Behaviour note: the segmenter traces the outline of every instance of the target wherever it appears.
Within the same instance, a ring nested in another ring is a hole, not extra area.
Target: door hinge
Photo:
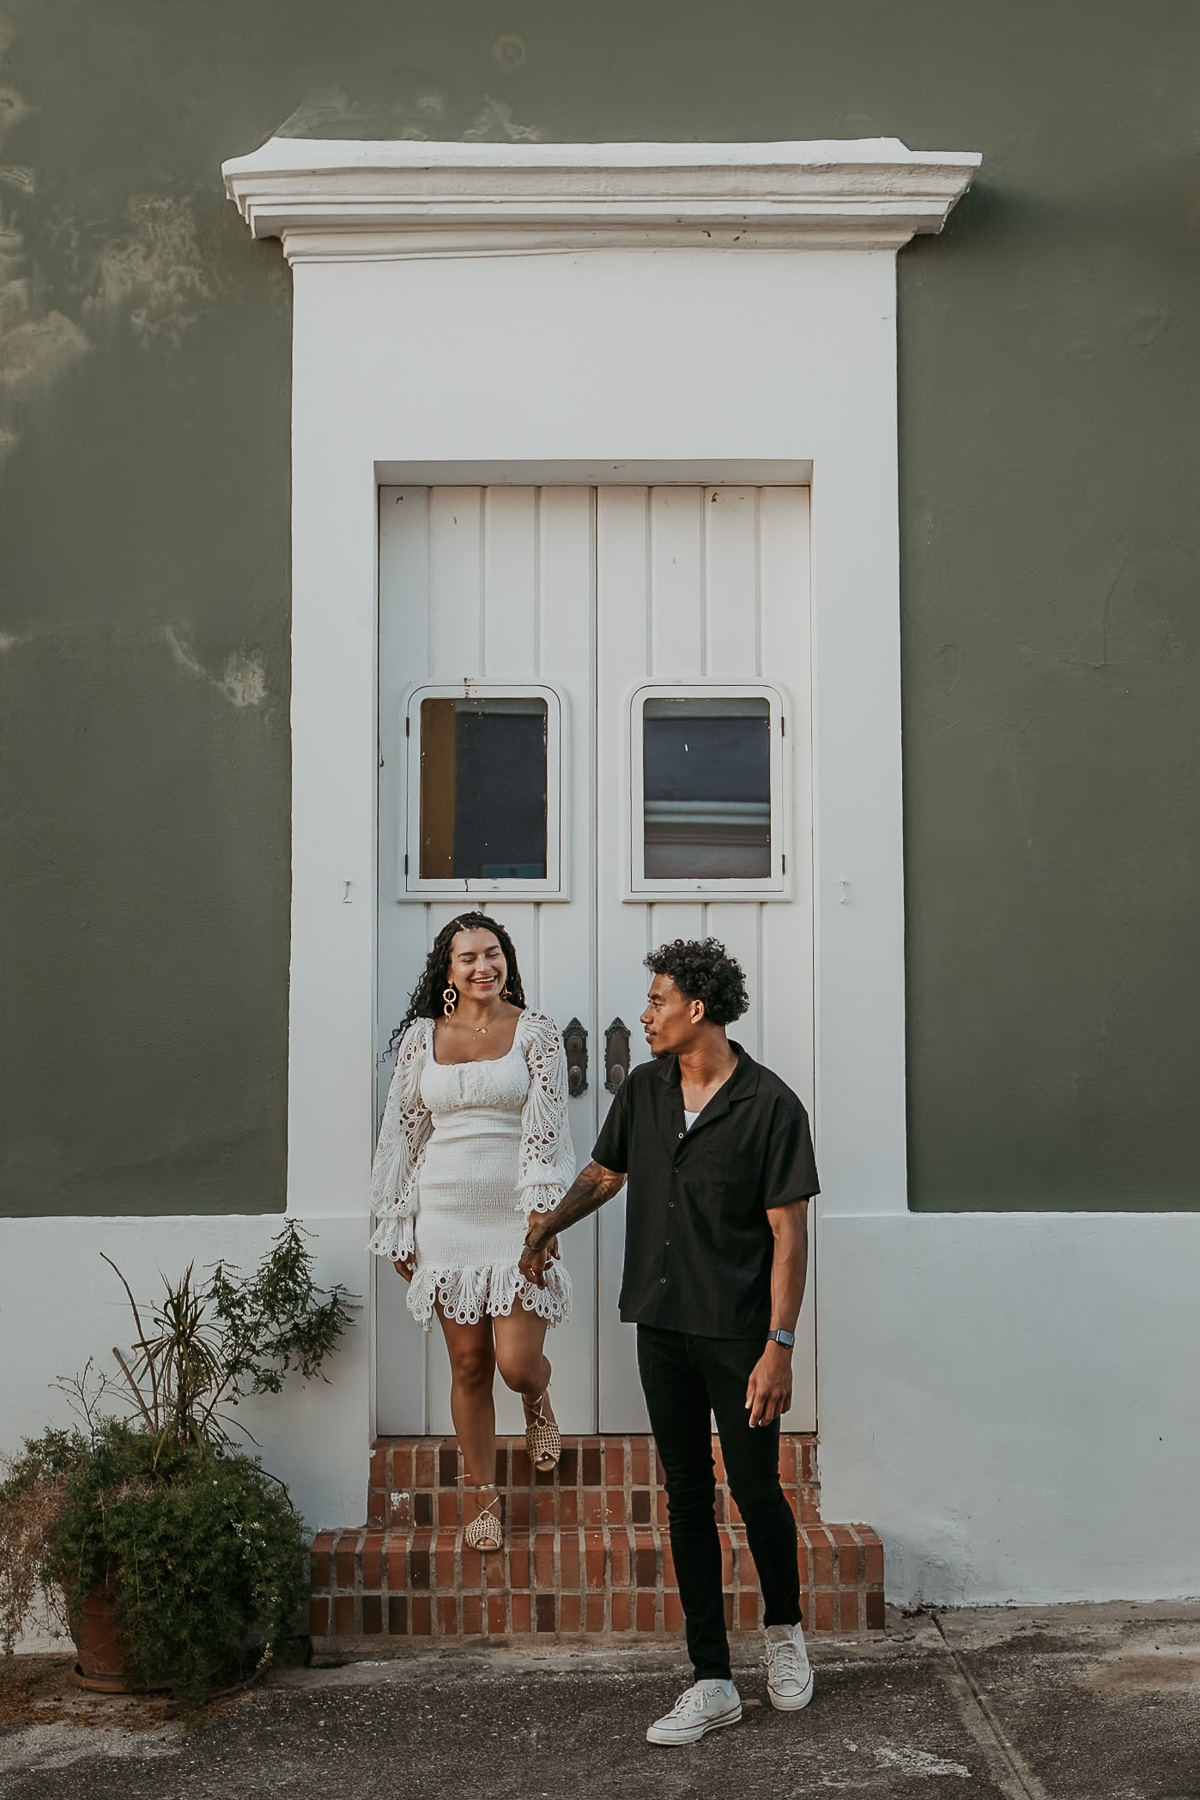
[[[409,869],[409,854],[405,852],[404,859],[404,874],[407,876]]]
[[[780,725],[781,723],[781,737],[786,735],[786,717],[781,714]]]
[[[406,715],[405,722],[405,732],[406,738],[410,736],[411,721],[410,717]]]
[[[782,873],[786,875],[786,853],[783,853],[781,859],[782,869]]]

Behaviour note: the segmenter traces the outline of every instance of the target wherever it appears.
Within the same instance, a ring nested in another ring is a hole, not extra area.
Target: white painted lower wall
[[[962,1604],[1098,1599],[1170,1599],[1200,1595],[1200,1537],[1195,1528],[1195,1497],[1200,1487],[1200,1215],[848,1215],[821,1221],[818,1333],[822,1502],[827,1519],[871,1522],[885,1538],[889,1600]],[[251,1267],[282,1224],[276,1217],[12,1220],[0,1223],[0,1451],[68,1414],[51,1382],[130,1342],[124,1299],[100,1252],[114,1256],[140,1297],[155,1292],[159,1270],[173,1274],[223,1255]],[[330,1367],[331,1381],[289,1387],[244,1409],[268,1468],[286,1481],[310,1527],[353,1524],[364,1519],[370,1414],[365,1215],[308,1221],[322,1283],[339,1280],[364,1297],[364,1312]]]
[[[1112,1214],[909,1215],[888,1217],[830,1217],[822,1223],[818,1328],[822,1511],[829,1520],[869,1521],[885,1539],[888,1599],[954,1604],[1191,1597],[1200,1594],[1200,1536],[1195,1525],[1200,1463],[1200,1216]]]

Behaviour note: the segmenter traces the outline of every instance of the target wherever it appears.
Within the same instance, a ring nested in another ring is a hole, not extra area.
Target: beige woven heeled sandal
[[[561,1457],[562,1443],[558,1428],[554,1421],[547,1417],[543,1404],[545,1397],[544,1392],[533,1402],[525,1402],[527,1422],[525,1437],[528,1457],[533,1467],[540,1473],[549,1472],[556,1468]]]
[[[464,1482],[464,1487],[478,1495],[490,1492],[495,1496],[464,1526],[463,1539],[465,1544],[482,1554],[496,1553],[503,1547],[503,1528],[499,1518],[493,1509],[499,1507],[500,1493],[493,1483],[477,1485]]]

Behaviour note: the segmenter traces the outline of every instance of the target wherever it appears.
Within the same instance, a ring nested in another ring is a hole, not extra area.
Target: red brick
[[[629,1592],[613,1591],[611,1598],[612,1631],[617,1632],[628,1632],[631,1628],[631,1596]]]
[[[429,1537],[428,1533],[414,1533],[412,1546],[408,1555],[409,1575],[408,1586],[417,1590],[429,1590],[431,1583],[431,1557],[428,1547]]]
[[[677,1586],[677,1582],[669,1539],[664,1535],[661,1541],[662,1579],[665,1587],[669,1588]]]
[[[368,1493],[368,1524],[381,1526],[387,1524],[387,1493],[381,1489],[370,1489]]]
[[[309,1617],[309,1630],[311,1635],[315,1637],[325,1636],[328,1632],[329,1610],[329,1602],[327,1598],[312,1598],[310,1602]]]
[[[560,1458],[557,1475],[559,1489],[578,1486],[578,1449],[564,1440],[564,1445]]]
[[[383,1630],[382,1615],[382,1597],[378,1594],[363,1595],[362,1604],[362,1631],[364,1635],[374,1635],[381,1634]]]
[[[528,1589],[530,1585],[530,1569],[531,1563],[529,1541],[524,1538],[514,1538],[509,1548],[509,1577],[511,1586],[515,1589]]]
[[[406,1635],[408,1631],[408,1601],[404,1595],[390,1595],[388,1601],[388,1632],[394,1635]]]
[[[355,1634],[355,1601],[353,1596],[338,1596],[334,1601],[333,1616],[333,1633],[338,1636],[350,1636]]]
[[[602,1482],[602,1461],[600,1449],[595,1440],[585,1440],[582,1450],[580,1460],[581,1467],[580,1482],[583,1487],[600,1487]]]
[[[727,1587],[732,1584],[734,1577],[734,1563],[733,1542],[731,1536],[726,1532],[721,1533],[722,1586]]]
[[[653,1634],[656,1626],[656,1593],[649,1591],[639,1591],[636,1596],[636,1626],[639,1633]]]
[[[814,1585],[820,1587],[832,1587],[834,1578],[834,1563],[833,1552],[825,1528],[820,1525],[809,1527],[807,1533],[809,1540]]]
[[[458,1602],[453,1594],[438,1594],[437,1599],[437,1617],[439,1634],[446,1636],[458,1636]]]
[[[579,1522],[579,1495],[575,1488],[561,1488],[558,1492],[559,1519],[562,1526],[573,1527]]]
[[[590,1594],[586,1597],[585,1608],[585,1629],[590,1634],[600,1634],[605,1628],[605,1602],[603,1594]]]
[[[649,1489],[635,1489],[631,1494],[631,1502],[630,1515],[632,1522],[636,1525],[647,1525],[651,1522],[652,1497]]]
[[[409,1534],[392,1532],[387,1538],[385,1556],[389,1589],[393,1592],[406,1590],[408,1584],[407,1551]]]
[[[523,1443],[513,1446],[510,1453],[510,1471],[509,1486],[514,1487],[528,1487],[532,1485],[534,1473]]]
[[[843,1589],[839,1596],[839,1627],[841,1631],[851,1633],[858,1631],[859,1621],[858,1594],[854,1589]]]
[[[333,1557],[336,1574],[336,1585],[339,1589],[352,1591],[356,1586],[356,1572],[358,1540],[359,1534],[355,1532],[345,1532],[340,1537]]]
[[[651,1476],[649,1446],[645,1437],[638,1436],[633,1438],[631,1446],[631,1484],[636,1487],[646,1487],[650,1485]]]
[[[884,1579],[884,1547],[873,1532],[867,1538],[864,1548],[865,1578],[868,1583],[880,1587]]]
[[[718,1436],[713,1436],[712,1441],[712,1458],[717,1481],[724,1482],[726,1478],[722,1452]]]
[[[482,1601],[480,1595],[469,1594],[462,1597],[462,1629],[465,1635],[481,1635],[483,1628]]]
[[[416,1449],[414,1457],[414,1478],[413,1485],[418,1488],[430,1489],[437,1485],[435,1452],[431,1445],[422,1444]]]
[[[723,1610],[727,1631],[734,1628],[734,1600],[732,1594],[723,1594]]]
[[[660,1487],[655,1492],[655,1520],[661,1525],[667,1525],[669,1516],[668,1499],[665,1490]]]
[[[538,1526],[552,1528],[555,1522],[556,1498],[555,1492],[551,1490],[537,1490],[532,1497],[534,1502],[534,1517]]]
[[[755,1630],[759,1622],[759,1597],[756,1591],[742,1591],[738,1598],[738,1622],[741,1630]]]
[[[511,1594],[512,1629],[515,1634],[529,1634],[532,1629],[532,1598],[529,1592]]]
[[[511,1529],[523,1531],[528,1530],[532,1523],[534,1497],[527,1489],[509,1490],[507,1497],[507,1521]]]
[[[487,1600],[487,1610],[488,1632],[492,1635],[504,1635],[507,1629],[505,1597],[503,1593],[489,1593]]]
[[[451,1487],[457,1484],[459,1471],[459,1458],[457,1446],[453,1444],[440,1446],[437,1462],[438,1486]]]
[[[577,1592],[580,1587],[580,1545],[577,1533],[565,1531],[560,1534],[559,1545],[559,1553],[561,1584],[563,1589]]]
[[[830,1590],[816,1593],[814,1608],[814,1629],[818,1632],[832,1632],[835,1628],[835,1620],[834,1595]]]
[[[635,1566],[636,1586],[640,1589],[656,1589],[658,1582],[658,1561],[653,1544],[644,1543],[639,1533],[639,1541],[635,1553]]]
[[[621,1524],[625,1522],[626,1514],[625,1497],[622,1491],[611,1489],[605,1490],[605,1512],[606,1522],[610,1524]]]
[[[509,1452],[509,1446],[500,1440],[497,1444],[495,1479],[496,1483],[503,1489],[510,1487]]]
[[[779,1471],[781,1484],[786,1488],[794,1486],[796,1481],[796,1440],[793,1434],[781,1433],[779,1447]]]
[[[684,1619],[681,1604],[678,1593],[668,1589],[664,1593],[663,1606],[665,1630],[669,1632],[678,1632],[684,1629]]]
[[[382,1587],[382,1567],[384,1539],[382,1532],[369,1532],[364,1540],[361,1555],[362,1583],[364,1590],[376,1591]]]
[[[614,1588],[623,1588],[631,1585],[631,1565],[630,1546],[627,1532],[623,1529],[617,1529],[610,1534],[610,1579]]]
[[[535,1619],[535,1627],[538,1632],[554,1633],[557,1628],[557,1608],[554,1594],[550,1592],[536,1594]]]
[[[881,1590],[866,1593],[865,1600],[866,1624],[868,1629],[873,1631],[877,1630],[882,1631],[885,1626],[885,1596]]]
[[[440,1489],[436,1495],[435,1521],[439,1527],[457,1527],[460,1522],[460,1498],[458,1489]]]
[[[600,1525],[604,1520],[604,1496],[602,1490],[598,1488],[585,1488],[581,1490],[580,1497],[584,1522],[588,1525]]]
[[[327,1588],[330,1584],[330,1555],[335,1539],[335,1533],[328,1531],[324,1531],[317,1534],[313,1542],[311,1553],[311,1581],[314,1588]]]
[[[625,1454],[623,1441],[606,1443],[604,1454],[604,1471],[605,1485],[610,1488],[623,1489],[625,1478]]]
[[[385,1445],[377,1443],[372,1449],[370,1456],[368,1483],[369,1488],[384,1489],[387,1485],[387,1450]]]
[[[555,1582],[554,1557],[554,1541],[552,1533],[539,1531],[535,1536],[533,1546],[534,1580],[538,1588],[545,1590],[552,1590]]]

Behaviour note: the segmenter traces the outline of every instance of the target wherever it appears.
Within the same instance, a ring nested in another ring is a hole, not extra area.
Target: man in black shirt
[[[712,938],[666,945],[646,959],[653,977],[642,1022],[655,1061],[636,1067],[618,1089],[590,1161],[556,1209],[532,1219],[520,1268],[540,1286],[553,1235],[595,1211],[630,1179],[620,1317],[637,1325],[639,1370],[666,1480],[671,1546],[696,1682],[646,1734],[652,1743],[685,1744],[741,1717],[741,1701],[732,1682],[723,1604],[720,1543],[715,1520],[710,1414],[716,1418],[729,1487],[744,1521],[763,1593],[769,1698],[779,1710],[800,1710],[812,1696],[812,1678],[801,1627],[796,1525],[779,1483],[779,1420],[792,1401],[791,1351],[807,1273],[807,1200],[819,1192],[807,1113],[787,1085],[726,1037],[726,1028],[748,1006],[743,971]]]

